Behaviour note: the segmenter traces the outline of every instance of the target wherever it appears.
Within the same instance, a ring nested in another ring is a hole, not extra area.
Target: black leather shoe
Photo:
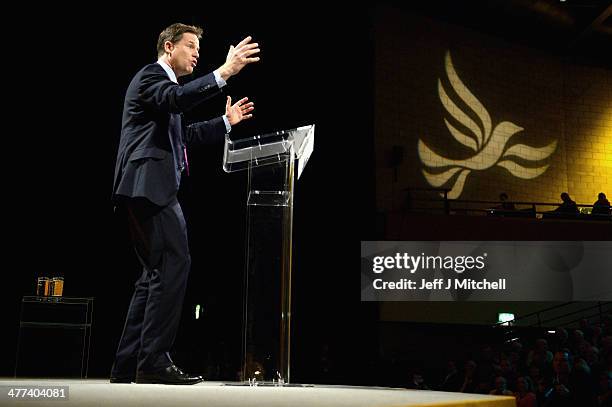
[[[161,384],[184,385],[190,385],[198,383],[204,380],[201,376],[192,376],[185,373],[175,365],[173,364],[166,368],[155,372],[146,372],[138,371],[136,377],[136,383],[142,384],[145,383]]]
[[[124,376],[126,377],[120,376],[111,376],[110,379],[110,383],[131,383],[135,381],[135,377],[131,376]]]

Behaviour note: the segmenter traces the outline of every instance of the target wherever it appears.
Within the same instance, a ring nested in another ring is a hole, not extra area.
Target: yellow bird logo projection
[[[503,121],[493,127],[490,115],[484,106],[464,84],[455,71],[449,51],[445,55],[445,68],[452,90],[473,112],[480,122],[479,124],[452,101],[439,78],[438,80],[438,92],[441,103],[450,116],[464,127],[463,131],[458,129],[445,118],[444,123],[455,140],[474,151],[474,155],[464,160],[457,160],[444,157],[434,152],[422,139],[418,140],[418,153],[421,161],[426,167],[422,171],[428,183],[434,187],[440,187],[450,182],[449,198],[456,199],[461,195],[468,176],[474,171],[483,171],[496,165],[504,168],[516,177],[524,179],[533,179],[543,174],[550,165],[537,162],[547,159],[556,150],[557,141],[538,148],[522,144],[515,144],[508,148],[506,146],[511,137],[523,130],[523,128],[509,121]],[[540,166],[526,167],[513,160],[518,158]]]

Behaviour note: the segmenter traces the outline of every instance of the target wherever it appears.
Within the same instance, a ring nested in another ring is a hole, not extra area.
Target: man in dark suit
[[[220,93],[227,80],[249,64],[258,61],[259,46],[248,37],[235,46],[230,47],[225,63],[215,71],[181,86],[177,82],[177,78],[192,73],[199,57],[199,41],[202,31],[199,27],[173,23],[160,34],[157,46],[158,61],[143,68],[134,77],[127,90],[124,103],[121,136],[115,171],[113,199],[127,216],[136,253],[144,271],[136,284],[111,373],[111,383],[143,383],[192,384],[202,381],[202,377],[187,375],[173,363],[169,354],[177,331],[190,265],[190,259],[185,221],[177,197],[181,177],[184,169],[188,172],[187,145],[207,144],[221,141],[234,125],[252,117],[253,105],[246,97],[232,105],[228,95],[224,116],[186,126],[183,122],[181,113]]]

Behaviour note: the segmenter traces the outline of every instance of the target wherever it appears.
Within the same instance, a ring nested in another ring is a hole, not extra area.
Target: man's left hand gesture
[[[246,97],[240,100],[233,105],[231,105],[231,97],[227,96],[226,110],[225,114],[231,126],[233,126],[239,123],[244,120],[250,119],[254,115],[248,114],[254,110],[254,102],[248,102],[248,98]]]

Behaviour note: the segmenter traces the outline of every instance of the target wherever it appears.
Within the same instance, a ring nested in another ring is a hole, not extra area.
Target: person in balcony
[[[576,202],[572,200],[570,196],[567,192],[563,192],[560,196],[563,203],[553,211],[559,214],[576,215],[580,213],[579,212]]]
[[[517,407],[533,407],[537,406],[537,402],[536,395],[534,391],[534,384],[528,376],[522,376],[517,378],[516,383],[517,390],[514,394],[516,399],[516,403]]]
[[[516,210],[515,204],[511,202],[507,202],[509,198],[508,194],[504,192],[502,192],[499,196],[501,203],[500,205],[496,207],[496,209],[501,210],[508,210],[512,211]]]
[[[593,208],[591,213],[595,215],[610,215],[612,214],[610,202],[607,200],[606,195],[602,192],[601,191],[598,195],[598,200],[593,204]]]

